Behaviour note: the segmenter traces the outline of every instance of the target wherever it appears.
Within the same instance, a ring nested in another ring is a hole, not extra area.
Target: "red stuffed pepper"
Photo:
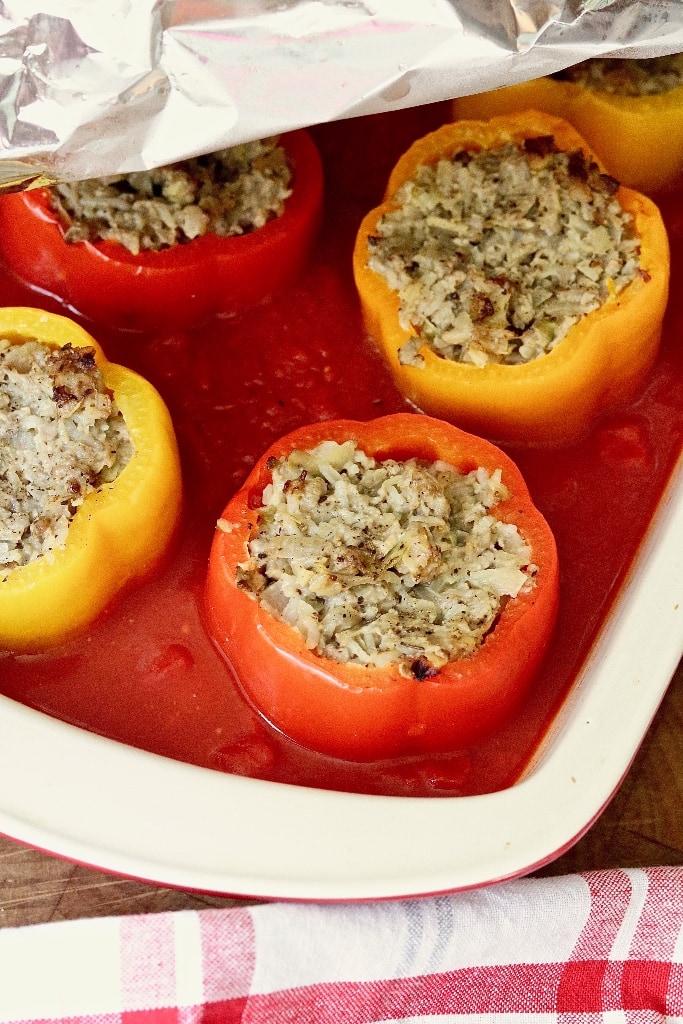
[[[558,561],[552,532],[532,501],[518,469],[496,446],[441,421],[417,414],[396,414],[368,422],[332,421],[301,428],[280,440],[267,451],[219,519],[209,563],[207,601],[209,629],[252,703],[277,728],[300,743],[325,754],[353,760],[370,760],[414,753],[446,751],[474,742],[500,725],[520,704],[539,666],[553,630],[558,600]]]
[[[223,237],[210,230],[190,239],[178,229],[181,242],[133,252],[117,239],[66,241],[73,234],[50,189],[37,189],[0,197],[0,251],[9,269],[23,282],[64,302],[67,306],[89,318],[126,327],[188,327],[215,313],[235,313],[292,284],[303,270],[319,224],[323,192],[322,169],[318,150],[306,131],[296,131],[279,137],[292,178],[282,212],[257,228]],[[199,203],[182,212],[183,222],[191,236],[204,214]],[[167,176],[187,165],[181,164],[162,169]],[[176,201],[177,183],[171,179],[169,188]],[[211,210],[215,201],[211,197],[204,205]],[[110,179],[99,179],[92,184],[106,183]],[[156,201],[151,197],[148,208]]]

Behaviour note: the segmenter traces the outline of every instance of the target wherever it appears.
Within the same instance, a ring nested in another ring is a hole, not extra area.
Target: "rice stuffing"
[[[133,447],[125,422],[110,392],[105,388],[92,348],[52,347],[38,341],[15,343],[0,337],[0,571],[6,579],[8,573],[64,546],[71,521],[87,494],[116,478],[133,455]]]
[[[551,135],[527,140],[522,146],[510,144],[477,152],[463,151],[423,167],[394,196],[395,209],[384,214],[369,241],[368,267],[382,275],[400,299],[399,323],[411,336],[398,353],[404,365],[423,366],[422,345],[445,359],[477,365],[526,363],[551,351],[576,323],[619,293],[639,274],[640,245],[631,217],[615,198],[619,184],[578,151],[569,153],[558,150]]]
[[[636,98],[646,96],[661,95],[683,86],[683,53],[650,58],[636,59],[614,58],[593,58],[575,65],[553,75],[557,79],[573,82],[584,88],[594,91]]]
[[[350,440],[342,444],[327,440],[310,451],[293,451],[289,457],[271,461],[272,481],[264,489],[257,527],[247,546],[248,559],[237,568],[237,584],[254,595],[269,612],[301,632],[309,649],[326,658],[378,667],[397,662],[401,673],[421,679],[435,675],[446,663],[473,653],[482,643],[508,600],[534,586],[535,568],[529,547],[515,525],[497,520],[490,510],[509,496],[498,469],[491,473],[480,467],[464,475],[445,462],[426,463],[417,459],[375,461]]]
[[[67,242],[111,240],[119,242],[135,255],[146,250],[154,251],[190,241],[207,233],[227,237],[253,232],[283,213],[286,199],[291,195],[291,172],[284,149],[276,137],[247,143],[156,169],[56,185],[51,192],[51,203],[64,226],[64,235]]]

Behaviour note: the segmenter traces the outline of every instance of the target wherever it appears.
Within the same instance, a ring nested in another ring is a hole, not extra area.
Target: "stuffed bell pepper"
[[[274,138],[245,144],[166,167],[0,196],[0,250],[7,266],[23,283],[56,297],[88,318],[125,327],[189,327],[212,314],[238,312],[294,282],[303,270],[319,224],[323,189],[321,163],[316,146],[304,130]]]
[[[648,194],[671,190],[683,184],[683,54],[678,54],[646,59],[593,58],[546,77],[454,100],[453,113],[456,118],[481,119],[527,109],[537,109],[566,119],[577,129],[600,158],[608,171],[623,184]]]
[[[518,469],[498,448],[447,423],[417,414],[401,413],[366,422],[326,421],[299,429],[281,439],[266,452],[219,519],[210,557],[207,591],[208,628],[253,704],[275,727],[303,745],[329,755],[360,761],[416,753],[452,750],[490,733],[518,708],[543,657],[553,629],[558,601],[558,560],[552,532],[532,501]]]
[[[668,292],[669,242],[660,211],[647,197],[621,186],[604,172],[580,136],[564,120],[528,111],[483,121],[464,121],[448,124],[415,143],[399,161],[391,175],[384,203],[363,218],[354,249],[354,274],[368,331],[380,346],[400,391],[420,409],[501,442],[536,446],[568,444],[588,434],[599,416],[631,399],[644,383],[657,355]]]
[[[94,339],[70,319],[29,308],[0,309],[0,649],[20,652],[41,650],[74,636],[132,584],[146,578],[164,557],[179,521],[181,501],[181,475],[176,440],[168,412],[158,392],[136,373],[108,361]]]

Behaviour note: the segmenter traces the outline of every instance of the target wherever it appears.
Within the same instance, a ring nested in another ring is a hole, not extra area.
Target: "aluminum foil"
[[[20,189],[63,179],[77,179],[148,168],[297,127],[452,98],[544,75],[590,57],[604,54],[644,57],[683,51],[683,0],[557,0],[277,0],[0,0],[0,190]]]

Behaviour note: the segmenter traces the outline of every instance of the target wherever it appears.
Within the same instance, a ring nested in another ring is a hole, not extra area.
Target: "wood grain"
[[[620,790],[592,828],[571,850],[535,874],[546,876],[607,868],[683,864],[683,662],[676,674],[642,746]],[[131,880],[77,865],[27,847],[12,840],[0,836],[0,928],[78,918],[234,906],[254,902],[181,891]]]
[[[585,836],[569,851],[537,874],[550,875],[621,866],[683,865],[683,661],[679,666],[651,727],[624,782],[603,814]]]

